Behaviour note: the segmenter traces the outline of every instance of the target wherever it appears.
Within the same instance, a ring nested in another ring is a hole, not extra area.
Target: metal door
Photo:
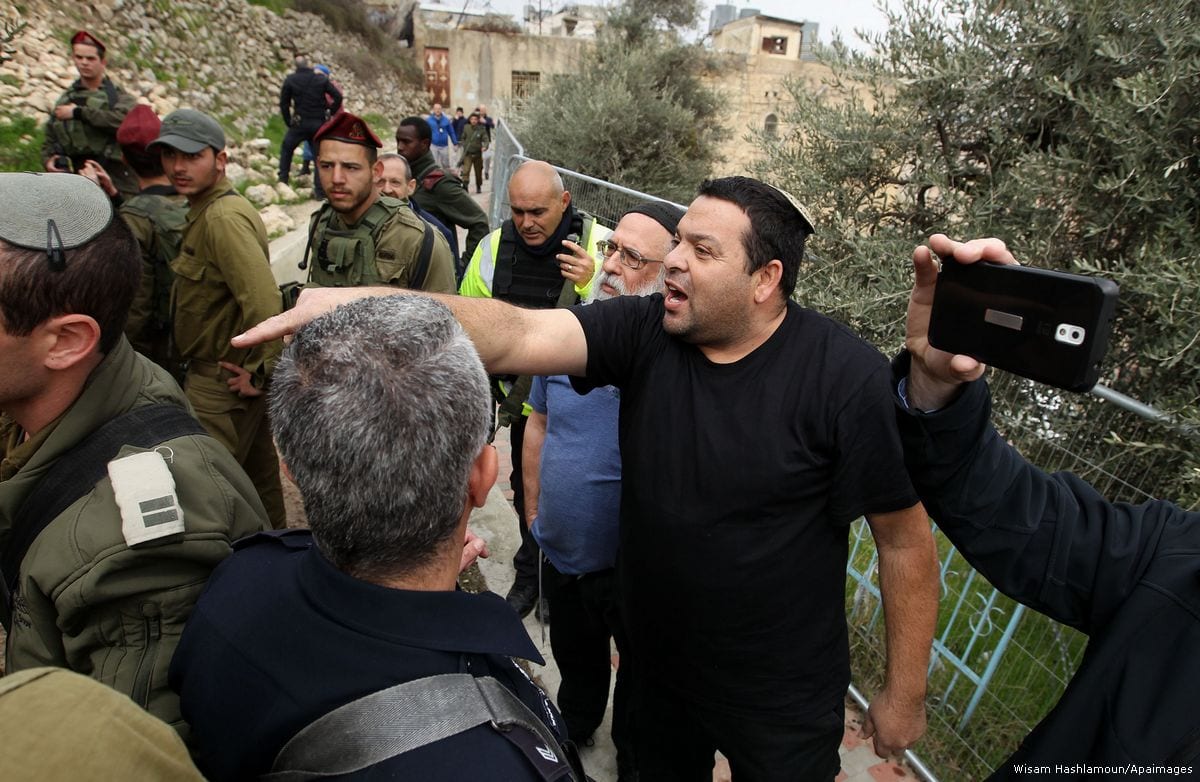
[[[438,47],[426,47],[424,51],[424,64],[426,88],[431,97],[431,101],[448,108],[450,104],[450,61],[448,48]]]

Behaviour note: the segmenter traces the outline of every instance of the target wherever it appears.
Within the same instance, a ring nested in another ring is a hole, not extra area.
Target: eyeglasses
[[[630,269],[637,270],[650,263],[662,263],[662,259],[652,259],[646,258],[636,251],[629,248],[621,248],[616,243],[606,240],[601,240],[595,245],[603,258],[607,259],[615,253],[619,253],[619,262]]]

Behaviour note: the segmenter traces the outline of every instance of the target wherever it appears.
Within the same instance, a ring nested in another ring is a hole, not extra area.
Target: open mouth
[[[668,281],[665,284],[665,303],[668,310],[672,310],[682,306],[687,301],[688,297],[686,293],[676,285]]]

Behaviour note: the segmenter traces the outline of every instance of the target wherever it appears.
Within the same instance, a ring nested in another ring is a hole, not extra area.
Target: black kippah
[[[684,213],[683,209],[667,202],[659,201],[651,201],[634,206],[623,213],[621,217],[635,213],[647,216],[659,223],[673,236],[677,230],[678,224]]]

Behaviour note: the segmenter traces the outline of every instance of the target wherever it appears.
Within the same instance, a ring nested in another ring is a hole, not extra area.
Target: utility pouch
[[[317,265],[327,274],[344,276],[347,285],[354,286],[364,284],[364,272],[368,263],[374,264],[375,252],[375,244],[373,239],[368,233],[359,231],[347,232],[326,230],[317,254]]]

